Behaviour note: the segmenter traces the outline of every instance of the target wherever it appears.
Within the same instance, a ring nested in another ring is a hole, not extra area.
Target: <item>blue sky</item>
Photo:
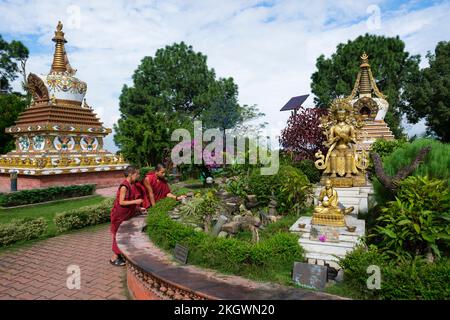
[[[52,36],[59,19],[63,22],[70,62],[78,71],[77,76],[88,84],[87,100],[109,128],[118,120],[118,99],[123,84],[131,84],[131,76],[144,56],[153,55],[158,48],[175,42],[184,41],[208,56],[208,65],[215,69],[218,76],[232,76],[239,86],[241,104],[256,104],[267,115],[263,120],[269,122],[270,133],[276,136],[285,125],[289,114],[278,111],[290,97],[310,92],[310,78],[315,69],[315,60],[321,53],[328,57],[334,52],[337,44],[356,38],[360,34],[369,33],[390,36],[400,35],[410,53],[424,56],[428,50],[433,51],[438,41],[450,40],[450,1],[350,1],[308,1],[292,0],[274,1],[234,0],[222,1],[202,0],[197,1],[167,0],[163,1],[145,0],[132,1],[122,0],[109,1],[19,0],[10,1],[0,0],[0,33],[7,40],[15,39],[23,41],[31,51],[27,71],[37,73],[47,73],[50,67],[53,50]],[[424,128],[423,124],[407,126],[409,133],[420,133]],[[107,140],[107,147],[112,151],[116,150],[110,134]],[[306,101],[307,106],[313,106],[313,96]],[[426,66],[427,62],[423,57],[421,65]]]

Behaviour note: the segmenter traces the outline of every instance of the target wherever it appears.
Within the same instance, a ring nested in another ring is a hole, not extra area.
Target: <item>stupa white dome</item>
[[[50,99],[65,100],[76,101],[82,103],[83,100],[86,93],[87,87],[86,83],[80,80],[72,75],[68,72],[51,72],[47,75],[43,75],[41,74],[37,75],[42,81],[47,88]]]

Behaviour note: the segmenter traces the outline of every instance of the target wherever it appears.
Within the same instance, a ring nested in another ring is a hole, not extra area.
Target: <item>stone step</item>
[[[355,247],[355,242],[344,241],[334,242],[330,242],[326,241],[324,242],[313,240],[308,239],[310,238],[301,238],[298,240],[302,242],[301,243],[305,245],[316,246],[336,247],[351,248]]]
[[[305,258],[310,259],[325,261],[327,263],[332,262],[336,262],[342,257],[337,257],[333,255],[329,254],[316,253],[312,253],[306,252],[305,254]],[[333,265],[335,266],[331,265],[329,266],[335,267],[337,266]]]
[[[354,232],[350,232],[344,227],[340,228],[340,236],[347,236],[354,237],[358,238],[364,235],[365,229],[365,221],[357,218],[352,215],[345,215],[346,224],[358,227]],[[299,233],[310,233],[311,229],[311,225],[310,224],[312,217],[303,216],[298,219],[289,229],[290,232]],[[300,229],[298,226],[300,223],[304,223],[306,227]]]
[[[374,131],[382,131],[391,132],[391,130],[386,126],[364,126],[366,127],[362,127],[361,130],[369,132]]]
[[[299,239],[299,244],[303,247],[306,252],[311,253],[318,253],[334,255],[344,257],[347,253],[352,251],[357,244],[353,244],[345,243],[349,245],[343,245],[344,243],[333,243],[333,245],[327,245],[326,246],[327,242],[322,242],[312,241],[304,239]],[[327,243],[330,244],[332,243]]]
[[[356,242],[359,240],[359,236],[355,235],[339,235],[339,240],[345,242]],[[310,232],[305,232],[301,234],[301,238],[304,239],[309,239],[310,237]]]

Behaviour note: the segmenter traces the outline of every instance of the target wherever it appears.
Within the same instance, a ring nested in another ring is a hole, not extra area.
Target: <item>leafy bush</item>
[[[47,229],[47,224],[44,218],[38,218],[34,219],[30,218],[25,218],[23,219],[17,219],[13,220],[9,223],[0,225],[0,246],[6,246],[13,243],[20,241],[29,240],[33,239],[38,238],[44,234]]]
[[[94,193],[96,186],[95,184],[89,184],[85,185],[61,186],[40,189],[24,190],[0,195],[0,206],[9,207],[43,202],[63,199],[90,195]]]
[[[438,141],[430,139],[418,139],[411,143],[406,143],[401,147],[395,150],[391,155],[387,156],[383,159],[383,167],[388,175],[393,176],[402,168],[410,164],[416,157],[420,149],[431,145],[431,150],[423,163],[419,165],[417,169],[411,174],[414,176],[426,176],[433,178],[441,179],[450,182],[450,169],[448,164],[450,163],[450,145],[442,143]],[[393,197],[377,179],[374,179],[373,184],[374,186],[376,199],[379,204],[384,204],[388,201],[393,200]]]
[[[378,139],[372,144],[371,148],[371,152],[375,152],[383,159],[391,154],[396,150],[400,148],[405,145],[406,141],[406,140],[402,139],[396,140],[386,140],[382,138]]]
[[[283,165],[279,169],[278,174],[272,175],[261,175],[259,169],[253,171],[249,177],[248,186],[248,192],[256,195],[258,200],[264,204],[269,203],[272,191],[278,203],[277,209],[281,212],[285,212],[292,209],[297,205],[302,205],[310,191],[310,184],[307,176],[298,169],[291,166]]]
[[[389,300],[406,299],[450,299],[450,259],[444,258],[434,263],[429,263],[417,257],[399,264],[394,263],[385,255],[373,247],[366,251],[362,246],[348,254],[338,262],[345,271],[344,278],[344,283],[354,294],[356,298],[371,299],[385,299]],[[372,290],[367,288],[367,279],[371,275],[367,273],[367,269],[371,264],[380,267],[381,279],[381,288]]]
[[[79,229],[87,226],[99,224],[108,222],[110,219],[110,214],[113,204],[114,200],[113,198],[109,198],[96,205],[88,206],[77,209],[72,210],[57,214],[54,219],[54,222],[59,232],[62,232],[75,229]]]
[[[311,183],[317,183],[320,181],[322,173],[315,167],[314,161],[307,159],[306,159],[301,161],[295,166],[297,167],[306,175]]]
[[[173,209],[177,204],[175,200],[166,198],[156,203],[155,207],[151,208],[147,221],[148,225],[148,233],[153,242],[164,249],[172,250],[178,242],[188,247],[190,251],[189,258],[190,263],[218,270],[224,272],[256,278],[278,277],[281,273],[289,278],[292,267],[294,261],[303,261],[303,251],[298,244],[298,237],[292,234],[279,232],[256,244],[251,243],[232,238],[216,238],[202,232],[198,232],[187,226],[172,220],[167,215],[167,211]]]
[[[248,184],[248,180],[246,176],[244,175],[245,176],[234,177],[227,180],[227,183],[226,190],[231,193],[243,199],[247,196]]]
[[[404,259],[409,259],[416,255],[422,255],[432,250],[435,255],[440,256],[442,251],[450,247],[450,195],[446,181],[424,177],[418,177],[410,176],[401,183],[396,200],[388,203],[387,207],[382,209],[381,216],[377,219],[378,225],[375,227],[371,236],[377,238],[379,248],[385,251],[395,258]]]

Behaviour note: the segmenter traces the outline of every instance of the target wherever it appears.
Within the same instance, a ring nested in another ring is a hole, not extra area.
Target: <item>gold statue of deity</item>
[[[325,157],[320,150],[315,156],[319,159],[314,163],[318,169],[323,170],[324,178],[331,178],[335,184],[344,187],[348,187],[365,184],[365,178],[364,171],[367,167],[367,155],[364,150],[360,156],[356,153],[357,132],[363,125],[362,120],[355,117],[352,106],[348,100],[344,98],[338,98],[333,101],[328,115],[321,118],[321,125],[324,129],[324,133],[326,140],[324,145],[329,149]]]
[[[354,209],[354,207],[342,208],[339,207],[339,201],[337,191],[333,188],[331,179],[327,179],[324,188],[320,192],[318,200],[322,203],[315,207],[311,224],[316,225],[325,225],[329,226],[342,227],[346,226],[344,215],[351,213]]]

